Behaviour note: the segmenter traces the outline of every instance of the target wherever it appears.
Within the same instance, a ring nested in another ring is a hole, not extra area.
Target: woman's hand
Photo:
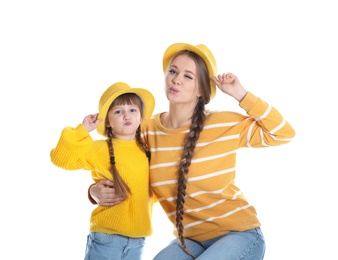
[[[108,180],[100,180],[97,184],[93,184],[89,187],[89,191],[88,193],[91,198],[96,201],[97,204],[101,206],[113,206],[118,204],[122,202],[124,199],[123,197],[116,195],[113,182]]]
[[[244,98],[247,92],[241,84],[237,77],[234,74],[230,73],[222,73],[224,74],[220,74],[216,77],[212,77],[211,80],[213,80],[220,90],[225,93],[231,96],[237,100],[239,102]]]

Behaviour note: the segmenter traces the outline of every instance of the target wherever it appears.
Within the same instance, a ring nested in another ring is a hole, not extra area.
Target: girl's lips
[[[125,125],[127,126],[129,126],[133,123],[129,122],[126,122]]]

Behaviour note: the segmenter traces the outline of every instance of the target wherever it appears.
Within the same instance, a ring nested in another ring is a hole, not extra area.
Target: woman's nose
[[[178,76],[176,76],[173,80],[173,81],[175,85],[179,85],[180,84],[180,80]]]

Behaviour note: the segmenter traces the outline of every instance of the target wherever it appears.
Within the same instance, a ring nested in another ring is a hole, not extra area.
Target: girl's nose
[[[124,120],[130,119],[129,118],[129,113],[124,113]]]

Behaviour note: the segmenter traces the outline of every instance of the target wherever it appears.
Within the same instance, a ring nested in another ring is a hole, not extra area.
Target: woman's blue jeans
[[[87,238],[87,243],[86,247],[85,260],[141,260],[145,242],[145,238],[132,238],[124,236],[112,234],[108,234],[96,232],[90,232]]]
[[[199,242],[189,239],[185,239],[186,244],[188,249],[195,255],[197,260],[209,260],[213,259],[222,260],[260,260],[264,258],[265,248],[265,240],[260,228],[255,228],[242,232],[231,232],[221,236],[203,242]],[[178,239],[174,239],[167,247],[162,250],[155,256],[154,260],[166,260],[170,259],[179,260],[192,260],[193,258],[184,251]]]

